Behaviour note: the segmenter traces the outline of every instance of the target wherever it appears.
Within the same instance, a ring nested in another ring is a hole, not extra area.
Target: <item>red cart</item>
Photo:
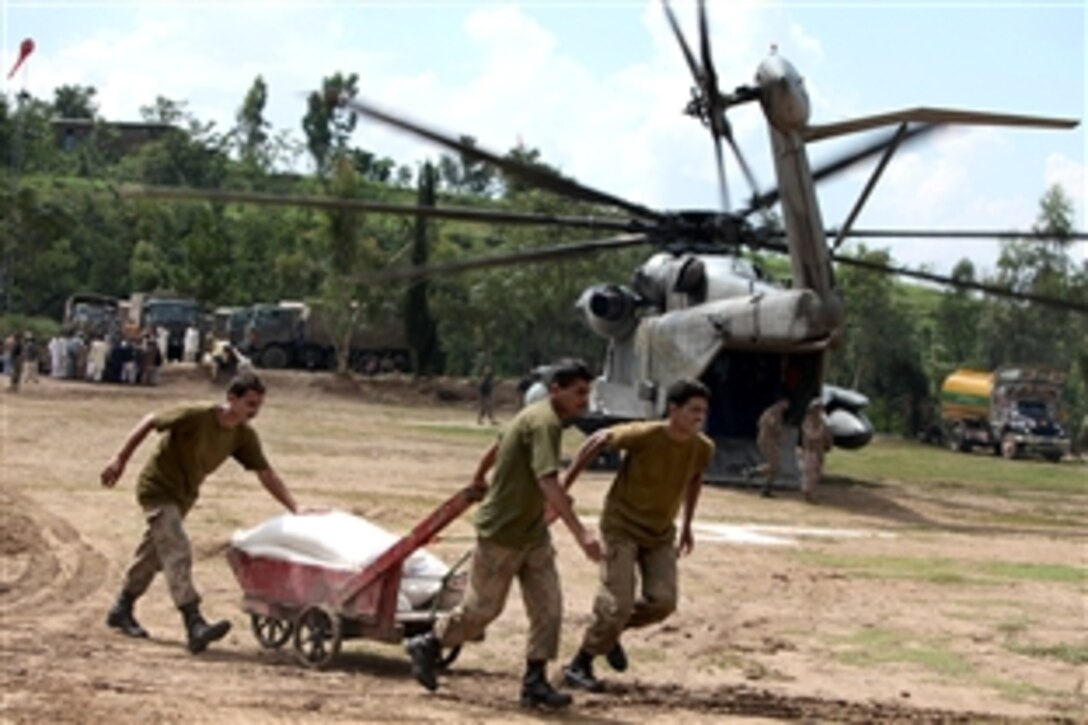
[[[233,545],[228,551],[227,558],[243,591],[242,608],[250,614],[253,633],[263,648],[277,649],[293,639],[296,657],[305,666],[322,669],[335,659],[345,638],[365,638],[393,643],[431,630],[438,615],[456,606],[463,596],[468,574],[458,571],[469,555],[462,557],[442,579],[439,591],[425,608],[398,612],[398,599],[404,562],[412,553],[428,544],[442,530],[470,506],[474,499],[466,489],[455,494],[369,565],[358,571],[348,571],[260,556],[251,556]],[[459,647],[443,653],[442,667],[450,665],[459,652]]]

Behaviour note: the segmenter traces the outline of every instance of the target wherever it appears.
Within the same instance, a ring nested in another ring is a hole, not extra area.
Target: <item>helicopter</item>
[[[824,383],[827,355],[841,341],[848,309],[835,284],[833,262],[1087,312],[1070,301],[1016,293],[984,283],[964,283],[927,272],[876,265],[836,253],[845,238],[932,236],[998,238],[1014,233],[976,232],[886,232],[854,229],[854,223],[896,150],[947,124],[977,124],[1066,129],[1077,126],[1077,120],[921,107],[819,125],[810,124],[810,104],[802,75],[775,49],[758,65],[753,82],[726,93],[720,89],[710,46],[705,2],[698,2],[699,56],[692,51],[667,1],[661,4],[695,83],[684,110],[711,132],[722,208],[660,212],[541,168],[524,164],[356,99],[334,98],[326,100],[492,167],[533,186],[595,206],[602,216],[576,217],[449,207],[422,207],[317,197],[286,197],[244,192],[141,188],[125,192],[134,196],[264,204],[292,204],[451,219],[573,228],[614,233],[606,237],[551,247],[421,267],[384,269],[371,280],[409,279],[557,260],[644,245],[656,250],[634,273],[631,285],[594,285],[576,300],[589,328],[608,342],[601,374],[593,384],[589,413],[575,424],[586,433],[617,422],[660,417],[665,409],[665,391],[671,381],[685,376],[705,382],[713,395],[705,432],[716,442],[717,454],[705,475],[706,481],[742,483],[761,457],[755,445],[756,421],[764,409],[783,396],[790,400],[778,478],[771,484],[778,488],[797,488],[800,479],[794,446],[801,417],[811,399],[824,401],[836,447],[858,448],[869,443],[874,429],[862,411],[868,402],[863,394]],[[778,188],[761,190],[733,135],[727,114],[730,107],[758,103],[767,123]],[[838,229],[826,230],[814,186],[820,181],[875,156],[880,158],[849,215]],[[894,126],[892,134],[814,170],[808,162],[807,146],[822,140]],[[789,256],[792,281],[788,288],[774,283],[740,254],[742,248],[783,253]],[[753,193],[745,206],[734,208],[729,199],[723,145],[728,145]],[[768,224],[765,213],[777,204],[783,225]]]

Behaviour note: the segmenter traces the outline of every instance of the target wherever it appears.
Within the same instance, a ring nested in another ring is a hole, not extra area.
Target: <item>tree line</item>
[[[338,72],[324,78],[308,96],[298,132],[273,129],[265,114],[269,88],[259,75],[241,99],[230,129],[197,118],[182,100],[157,97],[141,109],[142,121],[162,132],[134,149],[121,144],[119,127],[99,115],[93,86],[61,86],[49,100],[26,95],[0,97],[0,151],[8,162],[2,171],[0,294],[5,327],[58,325],[66,297],[78,290],[126,297],[133,292],[167,291],[196,298],[210,308],[291,299],[322,299],[344,312],[344,329],[393,313],[404,319],[416,370],[425,374],[472,374],[485,359],[499,374],[517,375],[562,353],[600,360],[605,344],[584,328],[573,304],[585,287],[602,282],[627,283],[647,249],[410,282],[374,284],[374,274],[400,259],[425,264],[573,241],[579,237],[564,230],[450,221],[437,223],[351,210],[143,200],[118,195],[118,185],[129,183],[320,195],[401,203],[446,204],[576,215],[602,211],[534,189],[465,153],[406,165],[366,149],[355,141],[356,116],[347,102],[358,94],[358,76]],[[925,287],[854,267],[839,267],[836,276],[849,310],[844,341],[830,356],[829,379],[869,394],[878,429],[913,433],[932,419],[936,389],[948,371],[965,366],[987,369],[1009,363],[1041,363],[1068,371],[1065,400],[1074,424],[1088,407],[1088,316],[962,290]],[[1071,259],[1072,203],[1059,186],[1044,193],[1034,227],[1045,239],[1004,241],[996,270],[984,276],[966,256],[953,271],[954,278],[1088,303],[1088,265]],[[58,140],[53,121],[81,118],[89,130],[76,144]],[[883,264],[894,263],[889,251],[860,243],[849,250],[855,257]],[[535,149],[516,147],[507,156],[554,172]],[[308,159],[312,172],[296,171]]]

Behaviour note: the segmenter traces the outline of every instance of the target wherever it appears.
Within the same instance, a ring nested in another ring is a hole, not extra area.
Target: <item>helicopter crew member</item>
[[[757,446],[765,462],[754,469],[754,474],[764,476],[764,481],[761,492],[762,497],[772,497],[772,485],[778,475],[781,463],[781,441],[784,425],[784,417],[789,405],[789,398],[781,397],[761,414],[757,423]]]
[[[473,553],[468,589],[461,604],[436,622],[432,632],[412,638],[407,644],[414,677],[429,690],[437,689],[436,671],[441,650],[477,638],[502,611],[513,579],[518,578],[530,626],[527,648],[527,665],[521,689],[522,705],[562,708],[572,703],[570,695],[556,691],[546,678],[546,663],[558,656],[562,614],[561,588],[545,514],[548,505],[559,514],[590,561],[600,561],[600,545],[594,534],[584,528],[574,513],[571,502],[559,485],[559,464],[562,422],[582,415],[586,410],[592,376],[587,366],[579,360],[563,360],[552,369],[546,398],[521,410],[495,444],[484,453],[466,495],[484,498],[475,518],[477,540]],[[494,465],[490,486],[484,477]]]
[[[183,519],[196,502],[202,481],[230,455],[255,473],[270,494],[292,512],[297,512],[297,504],[285,485],[265,459],[256,432],[248,425],[263,404],[265,387],[253,373],[236,376],[228,386],[225,404],[181,407],[145,416],[127,437],[122,446],[101,473],[101,485],[112,488],[121,477],[131,455],[152,430],[165,433],[155,454],[148,460],[139,477],[137,497],[147,520],[147,530],[126,573],[119,597],[108,613],[107,624],[131,637],[148,637],[133,615],[134,602],[147,590],[159,569],[164,572],[171,596],[182,614],[190,653],[196,654],[228,633],[230,621],[208,624],[199,611],[200,598],[192,583],[192,548],[183,527]]]
[[[801,430],[802,452],[802,474],[801,487],[805,501],[814,502],[815,489],[820,480],[825,454],[833,444],[833,439],[825,417],[824,408],[821,399],[817,398],[810,402],[803,420]]]
[[[607,494],[600,522],[605,554],[600,568],[600,581],[593,608],[593,618],[584,635],[582,645],[564,671],[566,684],[592,691],[603,689],[593,670],[593,657],[603,654],[614,671],[625,671],[629,662],[619,639],[624,629],[641,627],[662,621],[675,610],[677,599],[677,557],[691,552],[694,542],[691,525],[702,484],[703,472],[714,456],[714,444],[701,430],[706,419],[710,394],[703,383],[685,379],[673,383],[667,390],[667,412],[665,421],[643,421],[617,425],[594,433],[581,448],[567,472],[564,485],[569,488],[578,474],[606,448],[627,453]],[[683,503],[683,515],[678,544],[675,518]],[[636,571],[641,581],[641,596],[635,599]]]

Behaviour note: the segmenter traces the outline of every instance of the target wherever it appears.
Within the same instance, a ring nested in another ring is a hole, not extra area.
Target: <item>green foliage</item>
[[[323,79],[321,89],[310,93],[307,99],[307,112],[301,122],[307,141],[307,146],[312,156],[319,176],[325,176],[329,170],[330,156],[335,153],[343,153],[346,149],[348,139],[356,126],[357,116],[346,104],[358,94],[358,75],[354,73],[346,76],[339,72]]]
[[[426,278],[410,281],[406,294],[404,317],[406,336],[413,355],[412,368],[418,374],[436,374],[442,370],[442,361],[436,323],[430,312],[428,285]],[[418,267],[426,266],[433,237],[431,225],[425,217],[419,216],[415,221],[411,255],[411,265]],[[431,164],[426,163],[420,174],[418,204],[422,207],[435,207],[436,172]]]
[[[59,118],[67,118],[94,119],[97,114],[97,107],[93,100],[97,90],[92,86],[64,85],[55,89],[53,105],[54,115]]]

